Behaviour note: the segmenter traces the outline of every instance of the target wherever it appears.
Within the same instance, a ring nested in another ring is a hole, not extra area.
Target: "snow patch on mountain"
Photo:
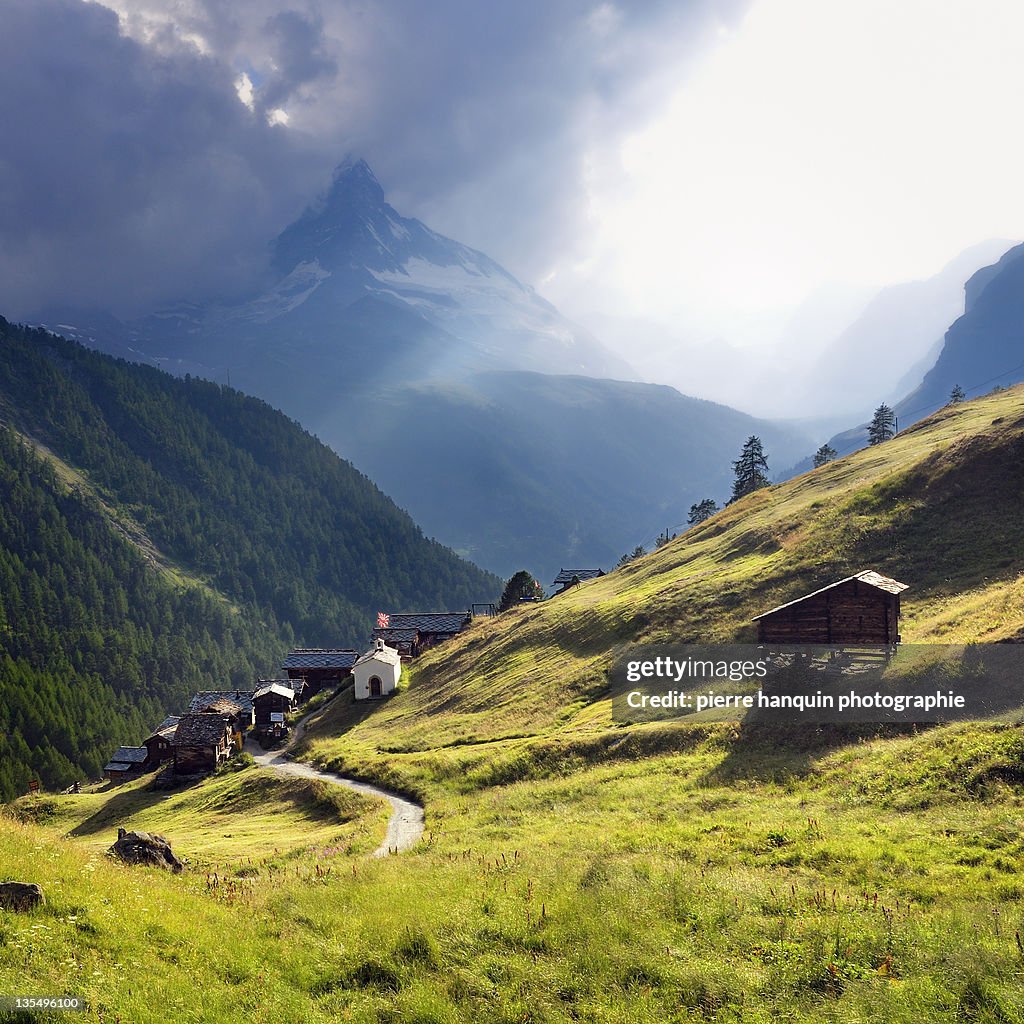
[[[262,323],[278,318],[298,308],[327,280],[332,276],[331,272],[322,267],[316,258],[300,263],[285,277],[256,299],[229,311],[226,319],[239,319]]]

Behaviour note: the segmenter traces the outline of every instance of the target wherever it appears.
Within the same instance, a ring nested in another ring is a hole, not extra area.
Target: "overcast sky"
[[[263,244],[325,186],[333,166],[349,153],[368,159],[397,209],[490,254],[575,316],[592,310],[728,326],[737,319],[790,308],[822,285],[862,287],[930,275],[962,249],[987,237],[1024,237],[1024,151],[1018,111],[1024,87],[1024,6],[1015,0],[658,0],[624,2],[432,0],[312,3],[253,0],[0,0],[0,311],[17,318],[52,303],[109,305],[126,314],[168,301],[244,289],[259,272]]]

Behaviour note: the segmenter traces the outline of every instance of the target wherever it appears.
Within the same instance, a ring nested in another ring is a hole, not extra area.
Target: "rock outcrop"
[[[117,840],[107,853],[127,863],[153,866],[168,869],[175,873],[180,873],[184,866],[172,851],[169,841],[163,836],[140,831],[128,831],[119,827]]]
[[[18,912],[27,912],[45,904],[44,892],[38,884],[13,881],[0,883],[0,908]]]

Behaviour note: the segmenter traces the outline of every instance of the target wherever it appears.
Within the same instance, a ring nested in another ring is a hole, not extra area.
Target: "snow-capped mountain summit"
[[[774,455],[807,451],[806,443],[730,409],[685,397],[672,389],[625,382],[629,368],[493,259],[395,211],[366,162],[356,160],[339,167],[328,190],[273,241],[268,276],[244,301],[181,305],[127,325],[64,311],[47,322],[78,325],[72,333],[88,343],[134,360],[149,360],[173,372],[203,375],[263,398],[288,413],[355,464],[411,512],[428,533],[505,576],[527,564],[546,578],[562,564],[610,565],[646,532],[653,537],[695,500],[721,491],[735,450],[753,432],[763,437]]]
[[[156,362],[167,369],[227,379],[250,392],[287,406],[280,389],[293,385],[308,393],[310,375],[318,388],[390,385],[453,379],[477,371],[516,370],[623,378],[633,376],[625,363],[487,255],[435,232],[418,220],[402,216],[386,201],[384,190],[364,160],[350,160],[338,167],[329,188],[271,243],[270,269],[261,287],[243,301],[180,305],[120,326],[119,330],[83,328],[74,335],[119,355]],[[66,322],[69,315],[62,311],[47,318],[48,323]],[[77,311],[73,323],[86,322]]]
[[[353,315],[364,325],[368,313],[381,330],[389,317],[400,319],[403,337],[410,333],[409,319],[423,321],[417,333],[431,341],[418,367],[411,351],[403,351],[402,380],[436,378],[439,367],[447,377],[455,371],[519,369],[604,376],[629,376],[628,367],[487,255],[433,231],[418,220],[404,217],[386,202],[383,189],[364,160],[354,160],[339,166],[329,189],[273,242],[273,284],[245,303],[211,310],[198,333],[236,336],[247,327],[272,329],[275,348],[283,338],[319,337],[350,352],[349,341],[373,345],[372,337],[351,338]],[[366,363],[364,350],[356,362]]]

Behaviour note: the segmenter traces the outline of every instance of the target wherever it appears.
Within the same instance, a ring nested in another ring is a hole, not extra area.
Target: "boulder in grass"
[[[0,883],[0,908],[18,912],[28,912],[45,904],[45,899],[42,889],[38,884],[13,881]]]
[[[183,864],[172,852],[169,841],[163,836],[140,831],[128,831],[119,827],[117,840],[108,851],[109,854],[127,863],[154,866],[167,869],[179,874],[183,869]]]

